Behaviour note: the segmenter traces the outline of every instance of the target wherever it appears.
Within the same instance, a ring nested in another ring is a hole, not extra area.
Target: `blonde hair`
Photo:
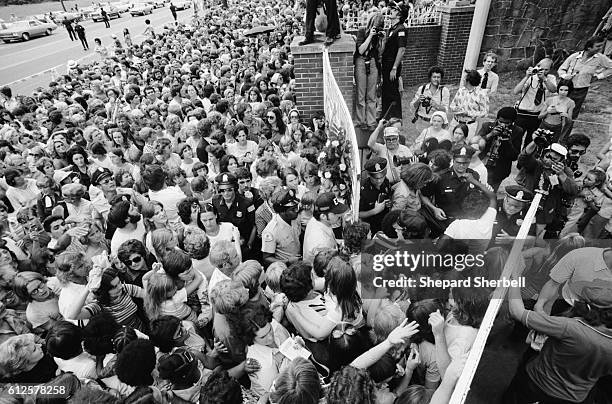
[[[162,303],[168,300],[176,293],[177,289],[173,279],[164,273],[154,273],[148,281],[146,288],[146,292],[144,300],[144,305],[146,313],[150,320],[156,319],[161,315],[160,311]]]
[[[165,229],[157,229],[151,232],[151,243],[155,252],[156,258],[161,259],[169,249],[168,250],[167,246],[174,237],[173,231],[163,228]]]
[[[30,351],[25,349],[25,348],[35,344],[35,338],[34,334],[29,333],[15,336],[9,338],[0,345],[0,378],[8,378],[31,369],[25,369],[25,365],[30,361]]]
[[[288,268],[286,264],[280,261],[276,261],[269,265],[265,273],[265,278],[267,286],[274,292],[280,292],[280,279],[283,271]]]

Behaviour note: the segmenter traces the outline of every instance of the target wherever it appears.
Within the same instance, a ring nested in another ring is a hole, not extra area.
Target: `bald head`
[[[552,66],[553,61],[549,58],[545,58],[541,60],[540,60],[536,66],[544,76],[548,74]]]

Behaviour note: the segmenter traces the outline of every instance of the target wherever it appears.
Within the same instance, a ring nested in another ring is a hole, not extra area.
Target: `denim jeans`
[[[368,76],[366,73],[366,68],[365,59],[360,56],[355,59],[355,70],[354,70],[356,86],[355,124],[358,125],[366,124],[372,126],[376,126],[376,86],[378,78],[378,71],[374,60],[370,60],[370,71]]]

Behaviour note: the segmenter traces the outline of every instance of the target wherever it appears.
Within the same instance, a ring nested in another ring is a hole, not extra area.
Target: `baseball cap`
[[[399,130],[397,127],[389,126],[384,129],[384,133],[383,136],[386,137],[399,137]]]
[[[349,208],[348,206],[338,201],[335,196],[332,192],[327,192],[319,195],[315,202],[315,206],[318,211],[324,213],[330,212],[336,214],[341,214],[347,211]]]

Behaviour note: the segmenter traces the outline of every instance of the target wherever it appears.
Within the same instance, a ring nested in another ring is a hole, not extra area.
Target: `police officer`
[[[288,265],[301,259],[301,247],[300,240],[301,227],[297,220],[298,212],[298,205],[299,201],[296,196],[294,191],[286,188],[279,189],[272,195],[271,202],[273,208],[276,213],[267,225],[262,233],[262,246],[263,258],[266,265],[276,261],[281,261]]]
[[[422,191],[424,197],[423,202],[430,210],[442,226],[446,227],[453,220],[457,218],[462,217],[463,213],[461,206],[464,199],[469,191],[475,187],[467,181],[465,177],[468,172],[478,181],[480,176],[473,170],[468,167],[475,151],[473,148],[462,145],[454,147],[452,151],[453,157],[453,166],[438,172],[438,180],[427,185]],[[428,199],[433,197],[435,205]]]
[[[245,198],[237,193],[237,179],[233,174],[227,172],[219,174],[216,178],[219,193],[212,198],[212,202],[218,213],[218,220],[222,222],[229,222],[235,225],[239,230],[241,239],[240,242],[243,253],[243,258],[252,256],[251,248],[255,238],[256,232],[254,216],[255,208],[251,200]]]
[[[511,244],[515,239],[523,222],[531,201],[533,198],[533,193],[519,185],[510,185],[505,188],[505,197],[498,204],[497,213],[492,234],[493,234],[492,245],[501,246]],[[533,223],[528,234],[535,237],[536,233],[535,223]]]
[[[389,117],[402,118],[401,97],[398,79],[401,75],[401,64],[405,50],[406,44],[406,28],[404,24],[408,14],[408,8],[401,4],[396,4],[391,7],[389,18],[391,26],[386,35],[381,58],[382,76],[382,114],[386,112],[394,101],[396,103],[390,112]]]
[[[373,157],[365,163],[365,169],[368,174],[361,182],[359,217],[369,224],[373,235],[381,229],[382,220],[389,210],[391,195],[391,186],[389,181],[386,177],[387,171],[387,160],[382,157]]]

